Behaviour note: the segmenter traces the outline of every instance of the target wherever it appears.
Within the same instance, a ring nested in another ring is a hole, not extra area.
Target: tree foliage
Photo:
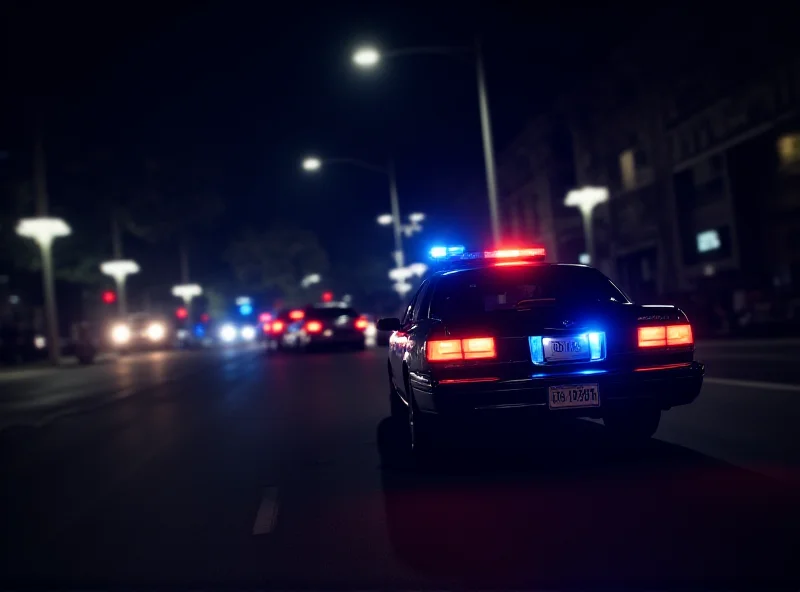
[[[243,288],[253,292],[266,293],[281,297],[288,303],[302,301],[303,293],[300,283],[305,276],[312,273],[326,274],[328,267],[328,257],[315,234],[307,230],[277,225],[262,233],[251,230],[245,231],[239,239],[233,241],[226,253],[226,258],[230,264],[236,278]]]

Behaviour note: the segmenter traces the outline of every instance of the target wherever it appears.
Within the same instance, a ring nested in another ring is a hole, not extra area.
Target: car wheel
[[[607,410],[603,417],[603,423],[615,439],[625,442],[635,443],[649,440],[657,431],[661,417],[661,410],[653,405]]]
[[[430,456],[433,451],[434,438],[432,420],[419,411],[416,404],[411,386],[407,384],[408,402],[406,409],[408,421],[408,447],[414,464],[418,466],[425,465],[431,460]]]
[[[390,375],[389,377],[389,391],[390,411],[392,419],[398,422],[405,421],[408,413],[407,407],[398,394]]]

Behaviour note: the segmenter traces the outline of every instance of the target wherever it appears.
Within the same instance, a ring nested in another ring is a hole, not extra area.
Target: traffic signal
[[[117,299],[116,293],[111,290],[107,290],[102,293],[102,299],[104,303],[109,304],[113,304]]]
[[[179,319],[187,319],[188,317],[188,311],[185,307],[181,307],[176,310],[176,317]]]
[[[333,293],[329,291],[327,291],[322,293],[322,301],[327,303],[328,302],[332,302],[333,298]]]

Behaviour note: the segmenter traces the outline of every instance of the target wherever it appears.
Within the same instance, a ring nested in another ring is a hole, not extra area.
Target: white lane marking
[[[277,487],[267,487],[258,510],[254,525],[252,534],[255,535],[269,534],[272,530],[276,521],[278,510],[278,491]]]
[[[721,378],[709,377],[705,377],[704,383],[718,384],[721,385],[770,390],[791,391],[800,392],[800,384],[779,383],[756,381]]]

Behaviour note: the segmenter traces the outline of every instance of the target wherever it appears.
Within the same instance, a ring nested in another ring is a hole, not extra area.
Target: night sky
[[[484,38],[490,104],[498,155],[528,119],[632,31],[641,14],[624,7],[616,9],[518,3],[482,3],[471,9],[464,3],[361,3],[171,2],[156,3],[6,2],[3,24],[9,52],[4,117],[15,154],[25,154],[29,125],[31,97],[45,95],[48,108],[47,132],[52,209],[78,224],[81,197],[59,173],[63,163],[96,151],[109,154],[115,171],[145,159],[156,159],[188,179],[200,173],[209,187],[224,197],[228,208],[211,233],[198,237],[193,248],[192,272],[202,276],[221,272],[219,253],[246,226],[258,228],[276,220],[288,220],[317,232],[334,261],[358,265],[363,251],[390,256],[391,232],[375,224],[375,217],[389,208],[385,178],[348,167],[331,167],[312,177],[299,171],[302,155],[350,156],[380,163],[391,155],[396,159],[401,207],[405,215],[417,209],[430,216],[425,231],[410,242],[409,249],[421,256],[423,248],[441,237],[479,243],[489,231],[474,70],[469,59],[430,56],[408,57],[385,62],[373,73],[354,70],[349,53],[361,41],[373,41],[386,49],[419,45],[468,45],[478,30]],[[128,249],[167,275],[177,273],[177,255],[156,254],[128,238]]]

